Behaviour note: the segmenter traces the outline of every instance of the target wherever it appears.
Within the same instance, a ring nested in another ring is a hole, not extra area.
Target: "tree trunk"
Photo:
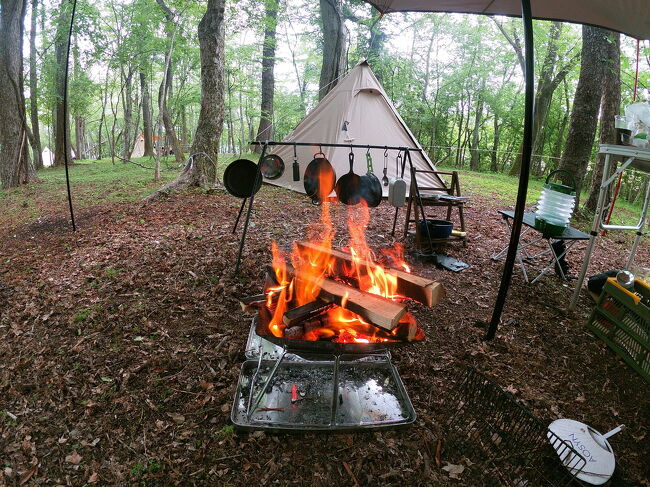
[[[490,171],[495,173],[498,172],[498,151],[500,140],[500,134],[501,126],[498,119],[497,115],[495,113],[493,122],[494,130],[494,134],[493,145],[491,155],[491,160]]]
[[[86,144],[85,139],[85,119],[82,117],[75,117],[75,134],[76,140],[77,154],[76,155],[78,159],[86,159],[86,153],[85,148]]]
[[[14,187],[25,183],[34,178],[33,168],[29,162],[26,120],[22,73],[23,73],[22,55],[23,49],[23,29],[26,6],[26,2],[22,0],[3,0],[0,12],[0,37],[3,47],[0,51],[0,121],[0,183],[3,188]]]
[[[609,36],[610,40],[603,54],[605,58],[605,66],[602,93],[599,144],[616,144],[616,133],[614,125],[614,117],[619,113],[621,101],[620,60],[620,34],[611,32]],[[589,196],[585,204],[585,209],[595,213],[603,172],[605,155],[599,155],[594,169]]]
[[[133,68],[129,65],[126,74],[122,67],[122,77],[124,84],[124,88],[122,91],[122,101],[124,117],[123,136],[124,143],[122,153],[122,159],[129,159],[131,154],[131,148],[129,147],[131,139],[132,111],[132,88]]]
[[[337,81],[344,68],[345,62],[345,45],[346,29],[341,9],[341,0],[320,0],[320,9],[323,37],[323,58],[319,83],[319,101],[323,99],[326,95],[337,83]]]
[[[66,156],[65,152],[66,142],[68,152],[67,157],[68,161],[72,161],[70,133],[70,125],[64,118],[64,105],[63,103],[65,92],[66,59],[69,40],[68,37],[68,26],[66,22],[70,13],[69,0],[62,0],[59,9],[59,13],[55,38],[55,48],[56,70],[55,82],[56,104],[55,131],[55,137],[54,166],[60,166],[64,165]]]
[[[162,120],[166,135],[170,142],[177,162],[183,162],[185,158],[178,138],[175,132],[175,130],[170,113],[167,106],[168,91],[172,81],[171,56],[171,52],[169,52],[168,65],[164,79],[161,83],[159,90],[159,95],[158,99],[160,112],[162,116]]]
[[[105,113],[107,100],[108,88],[108,84],[109,68],[107,68],[106,76],[104,86],[104,91],[102,99],[102,106],[100,118],[99,122],[98,135],[98,141],[97,160],[100,160],[102,157],[102,133],[103,127],[105,120]]]
[[[549,44],[539,77],[535,98],[533,118],[533,138],[532,151],[533,157],[539,158],[542,146],[541,136],[554,93],[560,83],[564,80],[576,61],[577,56],[573,56],[570,60],[555,73],[558,47],[558,42],[562,29],[562,24],[558,22],[552,22],[549,34]],[[523,145],[523,141],[518,155],[514,163],[509,172],[510,175],[518,175],[520,170]]]
[[[38,0],[32,0],[31,5],[30,49],[30,76],[29,80],[30,92],[30,110],[33,139],[33,156],[35,169],[41,169],[44,165],[42,155],[42,147],[40,133],[38,114],[38,93],[37,78],[36,47],[36,32],[37,18]]]
[[[263,46],[262,59],[261,110],[259,126],[256,139],[258,141],[271,140],[273,137],[273,129],[272,125],[273,113],[274,81],[274,73],[276,42],[277,12],[278,8],[276,0],[266,0],[265,31]],[[255,152],[261,152],[261,146],[255,146]]]
[[[470,149],[471,156],[470,163],[470,169],[476,172],[479,168],[480,158],[480,154],[478,149],[479,141],[479,133],[480,123],[482,115],[484,102],[482,94],[479,92],[474,124],[472,132],[472,137]]]
[[[141,71],[140,74],[140,79],[142,98],[143,125],[144,147],[144,157],[155,157],[152,141],[153,134],[152,121],[152,116],[150,100],[149,85],[148,85],[145,72]]]
[[[171,143],[175,158],[177,162],[183,162],[185,158],[177,136],[175,132],[171,116],[167,106],[167,100],[172,84],[172,64],[171,59],[173,48],[174,37],[178,28],[177,15],[164,2],[164,0],[156,0],[165,13],[166,18],[169,23],[174,25],[174,30],[168,30],[167,36],[168,40],[168,49],[165,56],[166,65],[165,70],[158,94],[158,103],[160,115],[168,139]]]
[[[579,201],[581,189],[592,149],[597,126],[600,104],[603,74],[604,70],[603,53],[607,51],[608,39],[608,31],[603,29],[590,26],[583,26],[582,59],[579,79],[573,103],[568,135],[559,168],[570,172],[575,176],[577,188],[576,206]],[[568,178],[562,180],[568,183]]]
[[[147,198],[147,200],[180,187],[193,186],[211,187],[216,179],[216,164],[224,117],[224,55],[225,33],[224,22],[225,0],[208,0],[207,9],[199,24],[198,33],[201,61],[201,110],[191,150],[191,154],[197,154],[187,164],[179,178],[159,190]]]

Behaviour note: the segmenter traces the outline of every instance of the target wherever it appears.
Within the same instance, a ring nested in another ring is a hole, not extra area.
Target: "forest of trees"
[[[144,134],[144,154],[155,159],[158,152],[173,153],[179,163],[186,163],[185,183],[208,185],[214,180],[218,153],[250,152],[250,140],[282,139],[343,75],[361,59],[367,59],[396,107],[435,163],[479,171],[518,174],[523,127],[523,53],[521,21],[517,19],[453,14],[394,14],[383,17],[360,0],[231,0],[187,1],[183,0],[79,1],[70,39],[68,133],[63,128],[63,84],[72,0],[2,0],[0,14],[0,117],[0,179],[4,188],[29,183],[43,165],[42,152],[46,146],[54,152],[54,165],[64,164],[64,137],[68,137],[69,158],[92,159],[111,157],[117,164],[129,160],[139,135]],[[632,101],[635,68],[636,40],[601,29],[546,21],[535,21],[536,99],[532,171],[538,177],[557,167],[570,168],[587,190],[597,169],[597,141],[613,142],[613,117]],[[650,45],[641,42],[639,93],[644,100],[650,83]],[[633,202],[641,196],[643,180],[631,172],[624,175],[622,196]]]

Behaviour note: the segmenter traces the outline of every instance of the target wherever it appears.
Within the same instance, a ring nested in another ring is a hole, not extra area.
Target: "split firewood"
[[[400,320],[408,310],[405,304],[393,301],[380,296],[359,290],[327,278],[320,282],[319,298],[327,302],[334,303],[359,315],[365,320],[378,327],[390,331],[397,326]],[[311,282],[310,276],[296,276],[300,280],[304,279]]]
[[[444,289],[441,284],[432,280],[408,273],[399,269],[389,268],[384,271],[397,278],[397,293],[431,307],[437,304],[444,296]],[[342,251],[334,249],[329,249],[307,242],[297,242],[298,248],[301,252],[309,251],[329,254],[334,260],[335,267],[333,272],[343,273],[344,268],[349,269],[354,265],[352,255]],[[366,260],[359,260],[360,268],[362,272],[369,266],[376,265]]]
[[[292,309],[284,313],[283,318],[283,323],[289,327],[319,315],[331,307],[333,304],[320,300],[316,300],[306,304]]]
[[[241,308],[244,313],[251,314],[257,313],[260,307],[266,305],[266,295],[262,294],[252,296],[238,299]]]

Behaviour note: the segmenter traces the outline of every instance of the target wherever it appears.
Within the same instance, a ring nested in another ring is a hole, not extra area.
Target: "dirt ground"
[[[489,257],[508,242],[495,202],[475,195],[467,205],[468,246],[449,245],[440,249],[470,264],[467,270],[456,274],[410,258],[415,273],[441,281],[448,295],[435,309],[409,305],[427,335],[426,342],[396,350],[392,355],[417,413],[416,423],[403,429],[374,432],[280,434],[233,430],[229,417],[251,319],[242,315],[237,298],[260,293],[272,239],[285,249],[306,233],[306,225],[317,220],[320,211],[303,196],[265,186],[258,195],[240,273],[232,277],[240,235],[230,233],[240,202],[224,192],[178,194],[144,206],[136,203],[105,204],[80,211],[75,233],[68,228],[64,207],[51,207],[47,218],[0,232],[0,485],[217,485],[224,486],[293,485],[301,486],[490,485],[495,480],[446,471],[445,427],[452,388],[460,378],[453,372],[459,364],[474,366],[514,395],[520,403],[546,423],[561,416],[582,421],[603,432],[623,422],[627,428],[610,440],[619,462],[619,485],[648,485],[650,389],[643,379],[584,328],[593,303],[584,292],[576,313],[567,312],[574,281],[566,283],[551,274],[534,286],[526,285],[516,269],[500,330],[495,340],[486,343],[480,321],[489,320],[503,266]],[[624,265],[630,238],[618,234],[599,240],[590,274]],[[384,203],[373,211],[367,237],[376,250],[391,243],[392,209]],[[336,242],[345,245],[344,208],[334,207],[339,232]],[[579,269],[584,244],[571,251],[569,260],[574,276]],[[639,250],[638,262],[650,262],[647,240]],[[440,467],[435,453],[440,439]]]

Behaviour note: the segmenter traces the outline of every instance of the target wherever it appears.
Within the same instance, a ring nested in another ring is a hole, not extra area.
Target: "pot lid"
[[[602,485],[610,479],[615,469],[615,457],[610,444],[603,435],[586,424],[570,419],[557,419],[549,425],[548,429],[558,437],[569,444],[585,459],[586,463],[580,472],[576,472],[574,467],[576,466],[574,455],[567,455],[560,442],[552,443],[558,454],[564,454],[565,458],[560,458],[564,466],[569,467],[569,471],[580,480],[595,485]],[[552,439],[549,432],[548,437]]]

